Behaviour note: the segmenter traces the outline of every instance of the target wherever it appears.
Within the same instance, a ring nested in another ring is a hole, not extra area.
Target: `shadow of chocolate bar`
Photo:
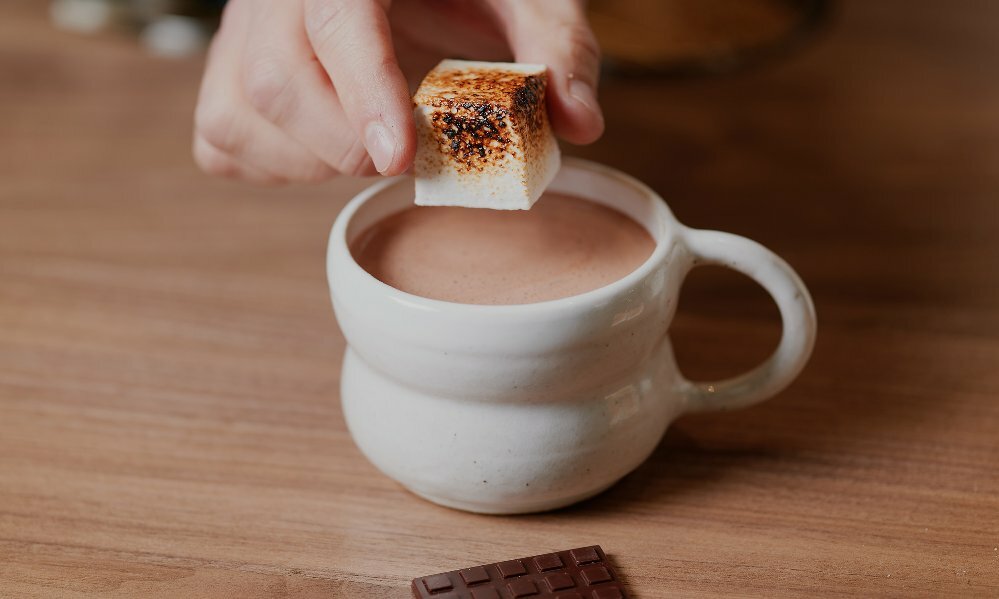
[[[417,578],[412,581],[412,590],[416,599],[625,599],[627,595],[616,572],[600,546],[590,546],[478,566]]]

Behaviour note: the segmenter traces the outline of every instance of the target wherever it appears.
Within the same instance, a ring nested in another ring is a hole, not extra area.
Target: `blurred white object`
[[[172,58],[186,57],[200,52],[207,44],[209,37],[207,32],[199,21],[193,18],[173,15],[165,15],[157,18],[143,29],[140,37],[143,44],[153,55]]]
[[[105,29],[113,22],[115,9],[111,0],[54,0],[50,5],[49,13],[51,21],[57,28],[80,33],[94,33]]]

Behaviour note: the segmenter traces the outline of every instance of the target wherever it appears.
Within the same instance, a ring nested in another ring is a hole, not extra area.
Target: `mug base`
[[[566,497],[536,501],[509,503],[479,502],[458,500],[451,498],[423,492],[403,485],[408,491],[423,499],[444,507],[467,512],[489,515],[512,515],[545,512],[566,507],[593,497],[605,491],[618,482],[616,480],[611,483],[583,493]]]

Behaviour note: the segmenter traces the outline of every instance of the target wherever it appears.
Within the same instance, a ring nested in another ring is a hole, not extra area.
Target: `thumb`
[[[604,121],[596,93],[599,76],[600,54],[599,47],[586,19],[583,4],[580,0],[515,1],[492,0],[492,4],[518,62],[539,63],[548,65],[548,84],[547,105],[549,116],[556,133],[569,142],[579,144],[591,143],[600,137],[604,129]]]

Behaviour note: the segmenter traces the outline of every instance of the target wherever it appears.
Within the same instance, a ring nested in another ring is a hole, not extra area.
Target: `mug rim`
[[[409,174],[384,179],[362,190],[347,203],[335,220],[331,230],[327,259],[327,272],[331,283],[336,253],[346,256],[346,266],[353,276],[372,284],[384,292],[390,300],[401,305],[433,312],[453,312],[458,311],[493,315],[559,311],[574,308],[605,305],[650,275],[665,259],[677,242],[679,230],[682,226],[675,218],[664,199],[650,187],[634,177],[614,168],[584,159],[563,156],[560,171],[567,168],[593,172],[636,190],[653,205],[656,219],[667,227],[666,234],[655,241],[656,245],[653,251],[641,265],[623,277],[600,287],[574,295],[537,302],[517,304],[472,304],[429,298],[401,290],[381,281],[359,265],[350,250],[347,240],[347,231],[352,220],[360,208],[386,190],[410,178]],[[646,221],[638,224],[648,230]]]

